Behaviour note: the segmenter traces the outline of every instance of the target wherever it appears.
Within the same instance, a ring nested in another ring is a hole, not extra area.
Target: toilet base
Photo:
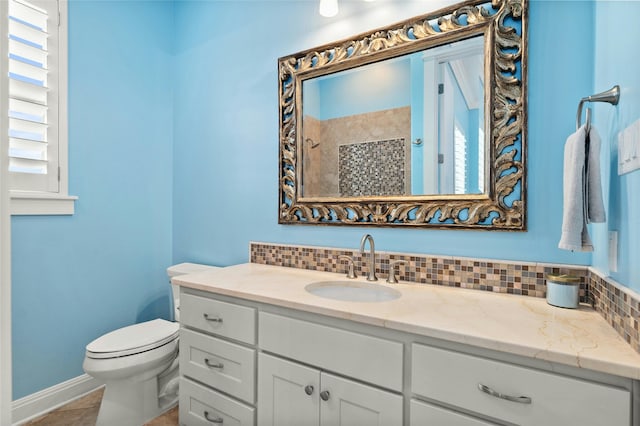
[[[140,426],[174,407],[178,401],[177,396],[171,400],[163,398],[162,402],[158,397],[158,382],[157,376],[146,380],[135,383],[120,380],[112,382],[107,382],[95,426]]]
[[[89,370],[98,378],[105,380],[105,389],[95,426],[140,426],[163,413],[177,404],[178,400],[178,390],[167,385],[175,377],[179,376],[179,365],[176,351],[169,351],[147,365],[151,369],[142,371],[127,378],[122,378],[121,372],[114,370],[110,371],[111,374],[98,374],[96,366],[104,365],[99,362],[85,362],[85,370]],[[86,367],[95,367],[93,371]]]

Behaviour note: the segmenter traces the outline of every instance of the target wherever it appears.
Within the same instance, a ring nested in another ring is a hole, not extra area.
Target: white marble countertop
[[[311,294],[304,289],[307,284],[318,281],[346,279],[343,274],[330,273],[249,263],[172,278],[173,283],[195,289],[329,316],[514,354],[573,366],[640,380],[640,355],[631,348],[599,314],[590,308],[564,309],[548,305],[545,299],[414,283],[386,284],[382,279],[375,284],[393,287],[403,293],[399,299],[382,302],[351,302],[329,299]],[[365,282],[362,276],[356,280]]]

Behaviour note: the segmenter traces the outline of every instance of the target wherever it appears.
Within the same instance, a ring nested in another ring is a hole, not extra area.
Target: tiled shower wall
[[[580,288],[580,302],[590,303],[603,317],[636,351],[640,352],[640,334],[639,327],[640,297],[631,291],[609,279],[602,276],[596,271],[580,266],[508,261],[484,260],[480,259],[384,252],[377,252],[376,271],[383,280],[388,276],[390,262],[399,260],[407,262],[399,266],[398,279],[422,284],[430,284],[536,297],[546,297],[545,274],[571,274],[581,277]],[[362,276],[367,273],[365,257],[358,250],[252,242],[250,246],[250,262],[255,263],[339,273],[346,273],[348,261],[337,259],[341,255],[345,255],[353,258],[357,275]]]
[[[311,139],[303,145],[303,161],[305,165],[302,178],[303,184],[302,189],[304,197],[340,197],[339,178],[339,145],[384,140],[401,139],[405,141],[404,169],[406,183],[411,183],[411,158],[410,154],[411,146],[411,108],[407,106],[396,108],[324,120],[318,120],[309,116],[304,116],[303,133],[303,140]],[[405,189],[396,194],[411,194],[410,185],[405,185]]]
[[[394,139],[344,144],[339,146],[339,191],[341,197],[367,196],[374,195],[394,195],[410,193],[407,187],[405,176],[405,158],[406,144],[404,139]]]

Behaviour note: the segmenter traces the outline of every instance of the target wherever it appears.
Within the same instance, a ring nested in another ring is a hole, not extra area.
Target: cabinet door
[[[321,426],[360,426],[364,425],[374,426],[403,425],[403,400],[402,396],[348,380],[326,373],[321,373],[321,384],[320,421]]]
[[[260,353],[258,359],[258,426],[319,426],[319,393],[320,371],[268,355]]]

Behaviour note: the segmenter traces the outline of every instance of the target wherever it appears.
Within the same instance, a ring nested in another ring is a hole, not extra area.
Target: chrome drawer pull
[[[330,392],[325,390],[320,393],[320,398],[324,401],[328,401],[330,397]]]
[[[483,392],[495,397],[509,401],[524,404],[531,404],[533,400],[529,397],[523,396],[516,396],[518,397],[502,394],[492,389],[491,388],[480,383],[478,385],[478,389]]]
[[[203,314],[203,315],[205,319],[206,320],[208,321],[222,323],[223,321],[224,320],[220,317],[208,317],[210,316],[206,313]]]
[[[314,387],[312,385],[309,385],[305,386],[304,390],[307,395],[312,395],[314,390]]]
[[[210,422],[212,423],[219,424],[223,424],[223,418],[219,417],[213,418],[209,418],[209,414],[206,410],[204,413],[204,415],[205,419]]]
[[[221,369],[225,366],[224,365],[223,363],[219,363],[215,364],[210,363],[209,359],[205,358],[204,361],[207,366],[211,368],[220,369]]]

